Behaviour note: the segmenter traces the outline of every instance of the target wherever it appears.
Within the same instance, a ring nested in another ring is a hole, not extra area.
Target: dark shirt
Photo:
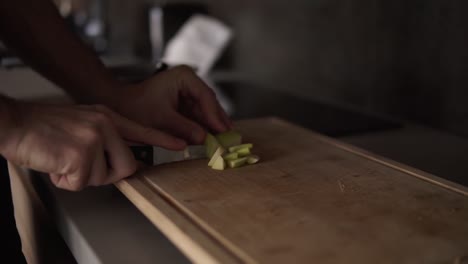
[[[21,247],[21,241],[16,226],[16,222],[15,222],[13,205],[10,180],[7,163],[5,159],[0,155],[0,245],[2,245],[2,259],[11,263],[26,263]]]

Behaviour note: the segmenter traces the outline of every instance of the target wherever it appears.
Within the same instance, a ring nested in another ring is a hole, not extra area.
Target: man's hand
[[[231,123],[219,105],[212,91],[187,67],[180,67],[161,73],[154,77],[136,85],[123,85],[114,78],[94,53],[81,42],[77,36],[71,33],[51,1],[45,0],[18,0],[14,1],[0,1],[0,34],[3,42],[13,49],[21,58],[44,76],[68,92],[76,101],[89,104],[105,103],[129,118],[150,126],[163,129],[167,133],[143,127],[102,107],[52,106],[12,103],[14,109],[10,111],[2,111],[0,101],[0,153],[12,162],[39,171],[50,173],[53,181],[57,186],[67,189],[76,190],[88,185],[99,185],[116,181],[134,172],[136,163],[121,138],[159,146],[171,149],[183,149],[187,143],[201,143],[205,136],[205,129],[221,132],[230,128]],[[6,118],[2,117],[3,112],[11,112]],[[176,135],[178,139],[168,134]],[[8,117],[15,116],[14,120]]]
[[[129,148],[122,139],[123,138],[137,142],[162,146],[169,149],[179,150],[185,148],[185,143],[163,132],[141,126],[101,106],[57,106],[22,103],[10,101],[8,109],[10,120],[8,124],[2,126],[2,136],[0,142],[0,153],[11,162],[25,167],[50,174],[52,182],[58,187],[69,190],[79,190],[87,186],[94,186],[103,185],[115,182],[134,173],[137,167],[136,162]]]
[[[111,99],[110,105],[119,112],[132,120],[136,120],[144,124],[161,129],[184,140],[188,143],[193,143],[198,144],[202,143],[206,135],[206,129],[218,132],[222,132],[231,128],[232,124],[224,111],[219,104],[213,91],[199,78],[195,74],[192,69],[186,66],[179,66],[161,73],[140,83],[126,86]]]
[[[0,34],[3,42],[11,48],[26,62],[34,69],[63,89],[77,102],[89,104],[105,104],[131,119],[156,128],[160,128],[173,135],[177,136],[188,143],[201,143],[205,136],[206,129],[216,132],[227,130],[230,126],[230,122],[216,100],[212,90],[205,85],[194,73],[189,67],[180,66],[167,71],[136,85],[122,85],[105,67],[98,57],[69,30],[52,2],[48,0],[17,0],[13,1],[0,1]]]

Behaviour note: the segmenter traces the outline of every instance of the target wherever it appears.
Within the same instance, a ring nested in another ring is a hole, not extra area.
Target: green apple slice
[[[224,170],[225,168],[225,164],[226,166],[224,159],[223,160],[222,156],[218,156],[216,160],[213,164],[211,168],[215,170]]]
[[[259,156],[255,155],[251,155],[247,157],[247,163],[250,164],[254,164],[258,162],[260,160]]]
[[[216,160],[224,154],[225,150],[223,147],[219,146],[214,153],[209,162],[208,165],[209,166],[211,167],[216,161]]]
[[[212,134],[208,133],[207,134],[205,141],[206,153],[208,158],[211,159],[213,155],[220,145],[216,138]]]
[[[236,152],[241,149],[248,148],[253,148],[253,144],[249,143],[245,143],[247,144],[244,144],[232,146],[228,148],[229,152]]]
[[[235,131],[231,130],[232,131],[229,131],[217,134],[216,137],[217,141],[226,149],[232,146],[239,145],[240,145],[242,141],[242,137],[241,134]]]
[[[237,168],[242,166],[246,164],[247,158],[248,157],[242,157],[244,158],[240,158],[233,160],[231,160],[227,161],[229,167],[232,168]]]
[[[247,148],[248,147],[244,148],[238,149],[234,152],[237,153],[238,153],[239,157],[245,157],[250,155],[251,154],[250,149],[251,148]]]
[[[239,154],[235,152],[234,153],[230,153],[226,154],[223,156],[224,160],[228,161],[231,160],[237,159],[239,158]]]

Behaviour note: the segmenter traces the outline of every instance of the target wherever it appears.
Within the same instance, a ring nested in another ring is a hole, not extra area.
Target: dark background
[[[209,14],[219,18],[233,28],[235,36],[220,67],[234,71],[250,83],[301,97],[391,116],[423,124],[462,136],[468,137],[468,73],[468,2],[460,0],[447,1],[425,0],[363,0],[359,1],[331,0],[308,0],[274,1],[245,0],[175,1],[114,0],[106,2],[109,26],[110,53],[130,54],[144,57],[148,55],[146,8],[150,5],[160,5],[169,6],[175,3],[199,3]]]

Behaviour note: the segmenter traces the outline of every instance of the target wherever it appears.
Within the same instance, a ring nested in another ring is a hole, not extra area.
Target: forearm
[[[68,92],[77,101],[88,103],[102,103],[108,101],[108,96],[112,94],[112,90],[120,86],[118,82],[105,67],[94,53],[79,40],[69,29],[51,1],[47,0],[22,0],[8,1],[0,1],[0,33],[4,42],[19,55],[22,59],[47,78]]]

